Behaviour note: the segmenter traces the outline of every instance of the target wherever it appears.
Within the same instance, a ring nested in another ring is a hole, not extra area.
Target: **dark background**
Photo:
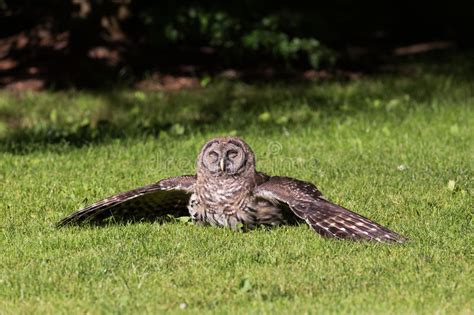
[[[238,75],[254,78],[273,76],[292,78],[299,73],[306,73],[313,68],[316,74],[333,73],[376,72],[398,59],[424,55],[430,58],[439,54],[470,54],[474,45],[474,1],[351,1],[347,0],[325,1],[157,1],[131,0],[102,1],[84,0],[18,0],[0,1],[0,85],[4,87],[55,88],[80,87],[98,88],[117,83],[132,85],[157,73],[179,77],[183,76],[198,77],[224,74],[230,77]]]

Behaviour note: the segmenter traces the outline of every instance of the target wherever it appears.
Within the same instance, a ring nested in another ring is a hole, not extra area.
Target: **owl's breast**
[[[251,188],[245,185],[238,185],[231,182],[226,185],[204,185],[196,189],[196,193],[191,196],[188,208],[194,222],[202,224],[207,224],[234,228],[240,225],[250,228],[253,228],[259,225],[277,225],[288,222],[285,209],[277,206],[265,200],[256,200],[253,196]]]
[[[228,227],[236,227],[239,223],[246,224],[253,219],[246,215],[248,206],[251,202],[251,187],[245,183],[228,180],[217,182],[208,182],[195,188],[195,193],[191,196],[188,208],[195,222]]]

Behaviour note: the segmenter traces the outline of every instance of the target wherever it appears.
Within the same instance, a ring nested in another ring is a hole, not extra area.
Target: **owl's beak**
[[[219,167],[222,172],[226,171],[225,170],[225,158],[221,158],[219,162]]]

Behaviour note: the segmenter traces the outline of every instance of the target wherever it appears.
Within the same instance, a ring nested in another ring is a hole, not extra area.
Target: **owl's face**
[[[212,139],[204,145],[199,156],[197,165],[198,169],[205,169],[214,176],[237,175],[242,173],[250,169],[254,168],[254,158],[253,153],[248,145],[242,140],[236,137],[227,137],[221,138]]]

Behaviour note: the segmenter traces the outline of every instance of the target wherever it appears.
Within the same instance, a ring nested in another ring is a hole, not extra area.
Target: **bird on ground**
[[[190,216],[193,222],[197,224],[227,227],[234,229],[251,229],[261,226],[273,226],[306,222],[314,231],[323,236],[337,239],[366,240],[390,243],[401,243],[405,241],[405,237],[365,217],[336,204],[325,198],[314,184],[289,177],[267,175],[257,171],[255,156],[249,145],[239,137],[220,137],[209,140],[202,148],[197,159],[195,175],[184,175],[161,180],[156,183],[114,195],[75,212],[60,221],[57,226],[84,223],[137,220],[153,220],[171,215],[176,217]]]

